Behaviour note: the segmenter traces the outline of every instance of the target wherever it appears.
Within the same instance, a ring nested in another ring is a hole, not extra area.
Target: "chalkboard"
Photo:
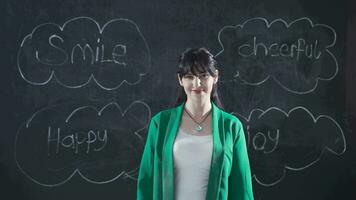
[[[251,166],[255,200],[328,199],[356,199],[356,92],[353,88],[353,81],[356,76],[356,38],[356,6],[351,2],[332,0],[323,1],[285,0],[259,1],[255,0],[191,1],[112,1],[42,1],[14,0],[2,2],[1,39],[1,76],[2,130],[0,136],[0,189],[2,197],[12,199],[135,199],[138,169],[147,134],[147,126],[152,116],[160,111],[174,106],[179,86],[176,76],[178,55],[189,47],[206,47],[212,52],[218,63],[220,77],[218,86],[224,110],[237,116],[244,125]]]

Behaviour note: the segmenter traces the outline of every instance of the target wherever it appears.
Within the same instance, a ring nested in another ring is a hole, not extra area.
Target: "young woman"
[[[151,119],[146,144],[142,158],[139,172],[137,188],[137,200],[144,200],[244,200],[253,200],[253,195],[249,162],[243,129],[239,120],[234,116],[222,110],[217,90],[218,72],[214,58],[205,48],[198,49],[187,49],[181,56],[179,60],[179,69],[177,74],[181,90],[177,102],[177,107],[159,112]]]

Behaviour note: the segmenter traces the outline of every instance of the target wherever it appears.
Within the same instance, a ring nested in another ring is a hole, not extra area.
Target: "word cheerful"
[[[243,57],[250,57],[260,55],[275,57],[289,57],[299,61],[301,57],[305,57],[311,59],[319,59],[322,53],[318,48],[318,40],[316,40],[312,43],[307,43],[304,39],[300,38],[294,42],[290,44],[284,43],[278,44],[280,43],[273,43],[269,45],[262,42],[257,42],[256,36],[254,36],[252,44],[248,43],[241,44],[238,48],[238,54]]]

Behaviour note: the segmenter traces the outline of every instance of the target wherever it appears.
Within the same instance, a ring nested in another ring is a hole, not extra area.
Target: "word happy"
[[[61,128],[54,129],[53,131],[51,126],[48,127],[47,141],[48,157],[51,153],[51,149],[55,148],[55,154],[59,154],[62,148],[72,150],[77,155],[80,151],[84,151],[84,153],[88,154],[91,152],[97,152],[103,150],[107,143],[108,139],[107,130],[101,131],[95,131],[91,130],[84,132],[76,132],[72,134],[65,133],[65,135],[61,132]]]

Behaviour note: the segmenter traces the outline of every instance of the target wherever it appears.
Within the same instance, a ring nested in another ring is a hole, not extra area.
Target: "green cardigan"
[[[243,128],[240,121],[236,117],[221,110],[212,102],[212,120],[213,142],[213,149],[206,200],[253,200],[253,194],[250,169],[248,156]],[[149,127],[147,139],[140,166],[137,187],[137,200],[174,200],[174,182],[173,145],[181,120],[184,103],[177,107],[159,112],[151,119]]]

